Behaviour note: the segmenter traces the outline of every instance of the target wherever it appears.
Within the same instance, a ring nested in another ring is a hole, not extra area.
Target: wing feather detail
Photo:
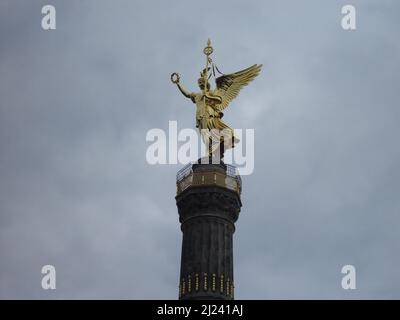
[[[221,97],[222,103],[215,106],[220,111],[224,110],[234,98],[236,98],[242,88],[247,85],[260,73],[262,65],[253,64],[255,65],[235,73],[220,76],[216,80],[216,89],[214,94]]]

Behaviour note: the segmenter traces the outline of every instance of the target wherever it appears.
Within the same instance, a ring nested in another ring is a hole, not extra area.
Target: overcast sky
[[[255,172],[243,178],[242,209],[234,236],[234,266],[237,299],[315,298],[400,298],[400,169],[399,127],[400,61],[400,3],[396,1],[207,1],[102,1],[98,0],[44,1],[0,0],[0,298],[76,298],[177,299],[181,238],[175,199],[175,174],[183,165],[149,165],[146,161],[146,132],[153,128],[167,129],[169,120],[178,120],[180,128],[193,128],[195,107],[176,90],[169,80],[171,72],[178,71],[185,86],[194,91],[204,60],[202,50],[208,37],[213,40],[215,60],[222,72],[230,73],[257,63],[264,64],[262,73],[231,105],[224,118],[233,128],[255,128]],[[357,30],[348,32],[341,28],[341,6],[352,3],[357,9]],[[45,31],[41,29],[41,9],[46,3],[56,6],[57,30]],[[57,272],[57,290],[41,289],[41,267],[48,264],[54,265]],[[356,266],[357,290],[342,290],[341,267],[348,264]]]

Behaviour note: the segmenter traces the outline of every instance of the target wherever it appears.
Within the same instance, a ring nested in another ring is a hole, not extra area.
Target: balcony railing
[[[179,194],[188,188],[192,186],[196,187],[205,186],[218,186],[227,188],[236,192],[240,195],[241,194],[242,184],[241,177],[237,172],[237,168],[229,164],[225,164],[226,168],[225,174],[219,171],[221,170],[213,170],[212,166],[209,170],[193,171],[193,164],[189,164],[178,171],[176,180],[177,184],[177,194]]]

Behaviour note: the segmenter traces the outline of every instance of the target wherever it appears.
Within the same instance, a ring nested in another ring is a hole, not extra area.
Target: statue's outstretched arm
[[[182,94],[186,97],[191,99],[193,102],[194,98],[194,94],[189,92],[190,91],[187,91],[178,81],[177,85]]]
[[[178,73],[172,73],[171,75],[171,79],[172,83],[176,84],[179,89],[184,96],[191,99],[194,104],[195,102],[195,100],[196,94],[188,91],[180,84],[180,77]]]

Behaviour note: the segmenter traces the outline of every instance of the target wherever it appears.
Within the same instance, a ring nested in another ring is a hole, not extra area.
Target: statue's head
[[[201,90],[205,90],[204,89],[207,84],[207,90],[211,89],[210,88],[210,85],[208,81],[206,83],[205,78],[205,74],[206,70],[205,69],[201,72],[200,73],[200,78],[198,80],[198,84]],[[210,70],[210,68],[207,69]]]
[[[199,78],[198,80],[198,84],[200,89],[203,90],[205,89],[205,82],[204,78]],[[210,88],[210,85],[208,81],[207,82],[207,90],[211,89]]]

